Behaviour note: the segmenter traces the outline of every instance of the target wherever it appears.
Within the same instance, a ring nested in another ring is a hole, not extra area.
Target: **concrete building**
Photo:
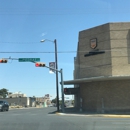
[[[21,97],[26,97],[26,94],[21,93],[17,92],[15,93],[10,93],[8,94],[8,98],[12,98]]]
[[[50,105],[51,103],[51,102],[49,94],[47,94],[43,97],[36,97],[36,102],[39,104],[44,104],[45,102],[46,105]]]
[[[64,81],[64,85],[74,84],[74,88],[79,87],[79,92],[75,96],[75,106],[82,109],[83,111],[103,113],[118,112],[125,112],[130,111],[130,22],[122,22],[120,23],[109,23],[99,26],[85,30],[79,32],[79,39],[77,49],[77,55],[74,59],[74,80]]]
[[[25,107],[25,106],[30,107],[35,107],[36,105],[36,99],[32,97],[15,97],[13,98],[0,98],[0,100],[4,100],[8,102],[10,106],[16,106],[17,105]]]

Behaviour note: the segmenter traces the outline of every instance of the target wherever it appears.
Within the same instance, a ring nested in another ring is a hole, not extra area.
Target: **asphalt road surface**
[[[64,115],[58,115],[53,113],[51,113],[57,109],[55,107],[51,107],[49,108],[39,108],[23,109],[11,110],[8,112],[0,112],[0,130],[130,130],[130,118],[114,118],[96,117],[78,116],[67,115],[63,116]]]

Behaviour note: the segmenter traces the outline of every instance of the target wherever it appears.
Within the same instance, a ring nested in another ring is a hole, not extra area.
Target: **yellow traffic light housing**
[[[4,59],[0,59],[0,63],[7,63],[8,60]]]
[[[39,67],[45,67],[45,63],[39,62],[38,62],[34,64],[36,65],[34,66]]]

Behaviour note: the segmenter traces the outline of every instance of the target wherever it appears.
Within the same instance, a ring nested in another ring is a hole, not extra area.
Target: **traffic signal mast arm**
[[[64,88],[63,75],[63,70],[62,69],[58,70],[57,69],[46,66],[45,63],[38,62],[40,63],[36,62],[35,65],[37,67],[45,67],[56,71],[60,73],[61,75],[61,86],[62,100],[62,110],[64,113]],[[41,64],[41,65],[40,66],[40,64]]]
[[[61,70],[57,70],[57,69],[46,66],[44,67],[49,68],[58,72],[61,73]]]
[[[45,63],[41,62],[35,62],[35,66],[38,67],[45,67],[51,69],[60,73],[61,73],[61,70],[57,70],[57,69],[46,66]]]

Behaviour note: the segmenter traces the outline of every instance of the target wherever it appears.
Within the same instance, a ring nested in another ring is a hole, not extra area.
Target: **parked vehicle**
[[[0,101],[0,111],[8,111],[9,109],[9,105],[7,101]]]
[[[47,106],[49,107],[53,107],[53,105],[51,104],[49,105]]]

